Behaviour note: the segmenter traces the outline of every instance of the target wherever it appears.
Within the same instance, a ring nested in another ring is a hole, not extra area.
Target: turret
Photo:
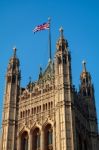
[[[56,48],[55,63],[55,74],[57,78],[57,75],[59,79],[56,78],[58,82],[63,83],[66,85],[67,85],[71,86],[72,82],[71,75],[71,57],[70,52],[68,48],[68,44],[67,40],[65,40],[63,33],[63,29],[62,27],[59,29],[60,33],[60,37],[58,41],[57,40]]]
[[[2,126],[3,130],[2,137],[2,150],[15,150],[14,147],[15,147],[15,143],[17,124],[17,109],[18,99],[20,84],[20,77],[19,64],[19,60],[16,56],[16,48],[14,48],[14,53],[9,62],[7,70],[6,79],[5,95],[4,100],[4,105],[3,118],[3,122]]]
[[[90,150],[97,150],[97,146],[98,142],[97,143],[98,137],[98,130],[97,117],[95,104],[94,89],[91,79],[91,76],[89,72],[87,71],[86,66],[86,62],[84,61],[82,62],[83,66],[83,70],[80,77],[81,82],[80,89],[80,95],[83,101],[87,107],[87,109],[85,113],[87,114],[85,114],[87,117],[87,119],[89,123],[89,127],[90,143]]]
[[[91,76],[89,72],[87,71],[86,66],[86,62],[84,61],[82,62],[83,66],[83,70],[80,77],[81,82],[80,91],[81,95],[84,96],[94,97],[94,88],[91,80]]]
[[[67,40],[65,40],[63,33],[63,29],[61,26],[60,31],[60,36],[57,42],[56,46],[55,61],[54,60],[55,67],[55,106],[57,109],[56,114],[56,121],[57,119],[56,126],[56,132],[57,142],[56,140],[57,145],[56,149],[61,150],[64,148],[64,149],[68,149],[73,150],[73,136],[72,119],[72,111],[71,107],[72,103],[71,92],[72,83],[71,74],[71,57],[70,52],[68,48],[68,44]],[[68,118],[67,116],[68,114]],[[67,125],[68,123],[68,127]]]

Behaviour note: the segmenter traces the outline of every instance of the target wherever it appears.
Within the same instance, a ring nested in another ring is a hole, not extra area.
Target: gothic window
[[[37,114],[39,111],[39,106],[37,106]]]
[[[28,108],[28,117],[30,114],[30,110]]]
[[[41,106],[39,106],[39,110],[41,113]]]
[[[25,117],[25,112],[23,110],[23,117]]]
[[[8,76],[7,79],[8,83],[11,82],[11,76]]]
[[[82,139],[80,134],[79,137],[79,150],[82,150]]]
[[[16,76],[14,74],[12,77],[12,83],[15,83],[16,81]]]
[[[53,102],[51,102],[51,108],[53,108]]]
[[[27,109],[26,111],[26,117],[27,115]]]
[[[43,111],[45,111],[45,104],[43,104]]]
[[[20,114],[20,118],[22,118],[22,111]]]
[[[46,86],[47,90],[49,88],[49,84],[47,84]]]
[[[36,135],[36,149],[39,149],[40,147],[40,135],[39,131]]]
[[[59,51],[61,51],[61,47],[62,48],[59,44]]]
[[[88,85],[88,78],[86,78],[86,82]]]
[[[36,88],[35,90],[36,94],[38,92],[38,88]]]
[[[90,96],[90,89],[88,89],[88,96]]]
[[[32,138],[33,136],[32,145],[33,150],[40,150],[40,132],[39,128],[37,128],[33,131],[32,135],[33,133]]]
[[[47,109],[47,102],[46,104],[46,111]]]
[[[87,90],[83,89],[83,96],[86,96],[86,91]]]
[[[34,109],[34,114],[36,114],[36,106]]]
[[[48,109],[50,109],[50,101],[48,104]]]
[[[68,61],[71,61],[71,56],[69,52],[68,57]]]
[[[21,139],[21,150],[28,150],[28,133],[26,131],[22,134]]]
[[[63,56],[63,64],[66,64],[66,56]]]
[[[62,46],[62,51],[66,50],[65,49],[65,46],[63,44]]]
[[[15,70],[16,66],[16,64],[13,64],[13,70]]]
[[[48,143],[48,145],[52,144],[52,130],[50,128],[47,133]]]
[[[85,85],[85,79],[84,77],[83,82]]]
[[[87,150],[87,146],[88,144],[85,139],[84,144],[84,150]]]
[[[58,64],[61,64],[61,57],[58,57]]]
[[[32,109],[32,115],[33,113],[33,107]]]
[[[45,144],[44,142],[45,148],[47,150],[53,150],[53,132],[52,127],[49,123],[45,128]]]

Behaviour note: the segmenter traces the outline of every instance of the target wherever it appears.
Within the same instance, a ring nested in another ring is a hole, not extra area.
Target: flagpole
[[[49,34],[48,32],[49,36],[48,34],[49,38],[48,36],[49,40],[48,44],[49,46],[49,62],[50,62],[52,58],[51,53],[51,35],[50,26],[51,18],[49,16],[48,20],[49,26]]]

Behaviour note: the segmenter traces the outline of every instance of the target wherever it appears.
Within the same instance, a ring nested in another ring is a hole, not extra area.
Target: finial
[[[83,67],[83,71],[86,72],[86,63],[83,59],[82,63]]]
[[[51,17],[48,17],[48,21],[50,24],[51,18]]]
[[[17,50],[15,46],[13,49],[14,53],[14,57],[16,57],[16,50]]]
[[[59,29],[61,38],[63,38],[63,27],[59,27],[61,28]]]
[[[43,77],[42,76],[42,67],[40,65],[40,69],[39,78]]]
[[[42,74],[42,67],[40,65],[40,74]]]
[[[31,75],[29,78],[29,83],[31,83]]]

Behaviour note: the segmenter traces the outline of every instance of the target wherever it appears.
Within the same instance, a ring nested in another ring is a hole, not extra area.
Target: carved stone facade
[[[4,103],[3,117],[2,128],[3,126],[2,133],[2,150],[98,150],[98,140],[99,138],[95,103],[94,90],[93,85],[91,81],[91,77],[90,73],[86,69],[86,65],[83,61],[83,70],[80,77],[81,81],[79,91],[76,91],[74,85],[72,84],[71,63],[71,55],[68,47],[68,43],[65,39],[63,35],[63,28],[60,29],[61,34],[57,42],[56,47],[56,51],[54,61],[50,60],[46,69],[43,73],[40,67],[40,72],[38,80],[34,82],[30,81],[25,88],[20,87],[20,80],[21,76],[19,68],[19,60],[16,56],[16,47],[14,50],[14,54],[11,58],[8,65],[6,77],[6,83]]]

